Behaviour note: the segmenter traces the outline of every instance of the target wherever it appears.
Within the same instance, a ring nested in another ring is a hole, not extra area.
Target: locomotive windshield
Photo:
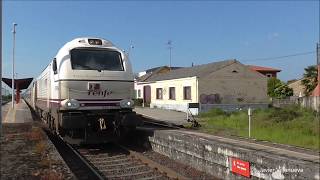
[[[95,70],[102,71],[100,70],[117,71],[122,71],[124,70],[121,56],[120,52],[108,50],[93,49],[74,49],[72,50],[71,51],[71,61],[72,69],[79,70]]]

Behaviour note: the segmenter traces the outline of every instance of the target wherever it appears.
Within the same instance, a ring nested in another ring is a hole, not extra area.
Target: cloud
[[[242,43],[246,46],[249,46],[251,44],[247,41],[246,41]]]
[[[274,33],[270,33],[268,36],[268,38],[269,40],[278,38],[280,35],[278,32],[272,32]]]

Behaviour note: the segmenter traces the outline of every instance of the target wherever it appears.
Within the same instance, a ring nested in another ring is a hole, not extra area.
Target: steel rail
[[[88,163],[86,159],[84,159],[80,153],[73,147],[69,144],[67,143],[66,143],[69,148],[74,152],[89,169],[100,179],[98,180],[104,180],[105,178],[99,173],[98,173],[96,169],[92,167],[92,165]]]
[[[123,146],[119,145],[119,146],[129,152],[131,156],[142,161],[142,162],[146,164],[150,167],[156,169],[160,172],[164,174],[170,178],[175,179],[191,179],[181,175],[174,171],[156,162],[143,155],[140,153],[130,150],[127,148]]]

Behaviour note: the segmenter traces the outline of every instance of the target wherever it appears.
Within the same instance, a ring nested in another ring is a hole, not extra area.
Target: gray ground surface
[[[3,135],[0,142],[1,143],[0,150],[0,162],[1,166],[0,173],[0,180],[9,179],[47,179],[45,178],[54,179],[72,179],[73,175],[63,161],[60,156],[57,152],[55,148],[48,139],[40,127],[34,123],[12,123],[8,124],[3,124]]]
[[[137,113],[142,115],[148,118],[164,121],[178,125],[188,124],[186,123],[188,123],[186,119],[186,113],[172,110],[159,109],[155,108],[151,108],[135,107],[134,111]]]
[[[2,106],[2,120],[3,118],[2,134],[0,140],[0,180],[7,179],[73,179],[73,175],[53,145],[42,130],[41,123],[36,121],[33,121],[30,110],[23,100],[21,103],[15,106],[15,111],[11,107],[11,103]]]

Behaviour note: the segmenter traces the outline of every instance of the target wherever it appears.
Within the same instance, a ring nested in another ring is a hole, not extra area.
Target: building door
[[[149,107],[150,106],[151,98],[151,87],[148,85],[147,85],[143,87],[143,95],[144,105],[145,107]]]

